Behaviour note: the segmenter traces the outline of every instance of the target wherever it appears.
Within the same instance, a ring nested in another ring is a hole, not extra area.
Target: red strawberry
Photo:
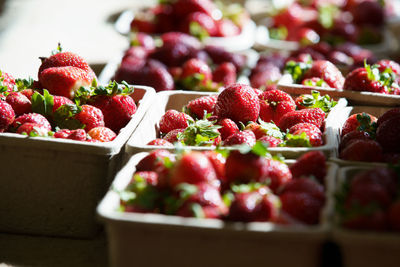
[[[387,215],[381,210],[374,210],[366,214],[360,214],[354,215],[350,218],[346,218],[342,223],[346,228],[361,230],[383,231],[387,229]]]
[[[357,173],[352,179],[350,185],[351,188],[356,188],[363,185],[367,183],[377,184],[383,187],[389,194],[391,198],[395,197],[397,193],[397,187],[399,183],[396,172],[392,169],[385,167],[376,167],[365,171]]]
[[[41,72],[39,77],[39,81],[43,87],[47,89],[51,94],[64,96],[68,98],[73,98],[76,90],[77,90],[82,86],[90,86],[92,82],[93,78],[85,71],[76,67],[69,66],[65,67],[53,67],[47,68]]]
[[[87,140],[87,136],[85,130],[81,129],[71,130],[67,129],[63,129],[61,130],[60,130],[55,133],[54,132],[54,137],[57,138],[68,139],[80,141],[85,141]]]
[[[188,113],[190,114],[194,114],[194,116],[200,119],[204,117],[205,113],[212,113],[217,100],[218,95],[212,95],[210,96],[205,96],[189,101],[186,107],[188,109]]]
[[[223,127],[217,130],[220,132],[222,140],[224,140],[235,133],[239,132],[239,129],[235,122],[228,118],[224,118],[226,119],[222,119],[217,122],[218,126],[219,125]]]
[[[166,135],[162,138],[166,141],[170,143],[173,143],[178,141],[177,135],[180,133],[182,133],[186,130],[184,129],[175,129],[173,130],[172,130],[166,134]]]
[[[313,78],[314,77],[318,77],[324,80],[330,87],[334,88],[339,89],[343,88],[343,85],[345,81],[343,76],[341,72],[337,69],[337,67],[330,62],[325,60],[317,60],[312,63],[312,67],[304,73],[303,79]]]
[[[108,142],[113,141],[116,137],[117,136],[115,132],[114,132],[110,129],[106,127],[94,127],[96,128],[92,128],[87,134],[93,139],[97,140],[101,142]]]
[[[185,129],[189,124],[188,125],[188,120],[193,120],[190,116],[182,112],[179,112],[175,110],[167,110],[165,114],[161,117],[159,124],[160,132],[163,133],[167,133],[175,129]]]
[[[103,114],[101,110],[93,106],[89,105],[81,105],[82,111],[74,116],[74,120],[75,119],[79,121],[83,124],[85,125],[85,126],[84,130],[89,131],[93,128],[97,127],[101,127],[105,125],[104,122],[104,118]]]
[[[91,80],[95,78],[95,74],[85,59],[73,53],[69,52],[59,52],[47,58],[41,58],[42,62],[42,63],[39,69],[38,76],[39,77],[40,77],[42,72],[46,69],[56,67],[69,67],[67,66],[75,67],[81,69],[88,74],[88,76]],[[49,88],[44,87],[48,90]]]
[[[36,123],[32,123],[28,122],[23,124],[17,129],[17,133],[22,134],[32,135],[37,136],[41,136],[43,137],[48,136],[48,129],[44,126]]]
[[[143,75],[143,80],[140,81],[140,84],[145,85],[152,87],[157,91],[155,92],[172,90],[175,88],[174,81],[171,75],[165,67],[159,67],[155,65],[151,65],[151,60],[147,61],[147,65],[144,69],[144,74],[138,74],[139,76]],[[132,81],[135,82],[135,80]]]
[[[152,36],[143,32],[138,32],[133,34],[132,35],[130,42],[131,40],[131,46],[135,47],[137,46],[142,47],[147,51],[153,51],[155,48],[155,44],[153,39]]]
[[[383,72],[387,69],[391,69],[396,75],[400,75],[400,66],[397,62],[390,60],[386,59],[382,59],[384,60],[381,60],[376,63],[379,67],[379,71],[382,72]]]
[[[208,45],[210,46],[206,46],[204,50],[205,50],[215,64],[221,64],[225,62],[230,62],[235,65],[236,71],[239,72],[246,64],[246,58],[244,55],[237,53],[233,53],[225,50],[224,48],[216,46],[212,46]]]
[[[182,72],[180,78],[184,84],[186,88],[190,89],[194,89],[197,86],[201,85],[206,86],[212,79],[212,73],[210,67],[204,61],[197,59],[193,58],[185,62],[182,68]]]
[[[349,144],[354,140],[362,139],[363,140],[371,140],[371,137],[369,133],[362,131],[352,131],[342,136],[339,148],[340,151],[344,149]]]
[[[51,130],[51,126],[47,119],[43,116],[41,114],[35,113],[27,113],[29,114],[24,114],[20,116],[15,119],[12,125],[12,127],[16,129],[20,126],[25,123],[35,123],[42,126],[49,131]]]
[[[181,25],[181,31],[185,33],[193,35],[197,37],[204,37],[204,35],[209,36],[215,36],[218,32],[218,30],[216,22],[211,16],[201,12],[195,12],[188,15],[187,15]],[[199,29],[192,26],[196,24],[202,29]]]
[[[319,42],[320,38],[320,37],[317,32],[312,29],[305,27],[301,27],[296,33],[295,37],[293,41],[299,41],[300,44],[304,46],[311,45]],[[290,40],[290,38],[287,39]]]
[[[346,77],[343,87],[344,90],[361,91],[366,91],[380,93],[384,93],[386,89],[382,82],[378,80],[380,79],[372,71],[368,69],[368,70],[364,67],[358,68],[349,73]]]
[[[295,192],[287,192],[279,196],[282,204],[282,210],[292,217],[306,224],[318,224],[320,215],[324,203],[307,193]]]
[[[212,78],[214,82],[221,83],[225,86],[228,86],[235,83],[237,79],[236,70],[236,69],[235,65],[229,62],[225,62],[220,64],[219,64],[213,72],[212,74]]]
[[[287,113],[283,115],[279,123],[279,128],[283,131],[285,131],[296,124],[301,123],[310,123],[315,125],[320,128],[321,128],[322,125],[325,119],[325,114],[323,110],[319,108],[313,108],[309,109],[305,109],[293,111]]]
[[[202,153],[209,159],[209,160],[213,166],[216,173],[217,177],[220,181],[224,181],[226,180],[225,173],[225,166],[226,160],[223,155],[219,153],[214,151],[206,151]]]
[[[251,131],[246,130],[244,131],[240,131],[233,134],[226,138],[223,143],[224,146],[230,146],[242,144],[246,144],[250,146],[252,146],[256,143],[256,139],[254,133]]]
[[[372,126],[373,128],[373,123],[377,121],[376,117],[370,114],[364,113],[359,113],[355,114],[352,114],[346,121],[342,127],[341,134],[341,136],[343,136],[350,132],[358,130],[361,125],[365,130],[369,130]]]
[[[400,116],[396,116],[398,117],[393,117],[385,121],[378,126],[376,133],[376,139],[382,147],[383,148],[385,152],[400,152],[400,142],[398,134],[400,130]]]
[[[166,150],[161,149],[157,150],[152,151],[146,156],[137,164],[136,169],[138,171],[154,171],[158,173],[159,175],[159,184],[162,188],[163,187],[167,185],[167,178],[169,171],[167,167],[167,162],[174,162],[175,160],[175,156],[168,151]]]
[[[304,79],[301,83],[302,85],[320,87],[329,87],[329,85],[322,79],[318,77],[311,77],[313,78]],[[303,102],[302,96],[299,96],[296,100],[296,105],[300,108],[298,109],[306,108],[300,104]]]
[[[53,113],[56,112],[57,109],[63,105],[68,104],[74,104],[70,99],[62,96],[53,96]]]
[[[246,123],[249,121],[257,121],[259,114],[260,106],[258,97],[250,86],[241,84],[234,84],[229,86],[223,91],[219,94],[215,108],[216,115],[221,118],[229,118],[236,122]]]
[[[215,171],[211,163],[205,155],[199,152],[189,152],[182,155],[177,161],[172,168],[170,173],[169,186],[174,187],[181,183],[197,184],[200,183],[207,183],[214,184],[217,178]]]
[[[132,21],[130,25],[131,30],[134,32],[142,32],[151,34],[156,32],[156,25],[153,21],[137,17],[135,17]]]
[[[31,89],[24,89],[19,92],[24,95],[31,101],[32,95],[33,95],[35,91]]]
[[[280,69],[275,65],[269,62],[261,65],[264,67],[259,67],[255,69],[254,68],[250,77],[250,83],[252,87],[257,88],[261,88],[271,86],[278,82],[282,75]]]
[[[134,182],[136,182],[136,180],[134,176],[138,175],[139,176],[143,179],[144,179],[146,183],[152,185],[152,186],[156,186],[158,183],[158,178],[159,178],[157,173],[153,171],[139,171],[135,173],[131,181],[131,183]]]
[[[391,229],[395,231],[400,231],[400,202],[398,199],[396,202],[392,203],[393,204],[389,207],[388,214],[388,218],[389,224]]]
[[[260,141],[268,144],[268,147],[276,147],[283,142],[282,139],[277,138],[272,136],[268,136],[267,135],[260,137],[258,140]]]
[[[303,133],[305,133],[308,137],[310,141],[311,146],[315,147],[323,145],[322,133],[319,127],[315,126],[314,124],[308,123],[300,123],[293,126],[289,129],[289,133],[290,133],[294,135],[299,135]]]
[[[10,104],[13,108],[14,111],[17,116],[21,115],[25,113],[28,113],[32,111],[32,106],[31,102],[26,96],[19,92],[11,92],[6,98],[6,102]]]
[[[15,113],[11,105],[4,101],[1,101],[0,99],[0,133],[5,131],[13,122],[15,118]]]
[[[187,47],[195,49],[200,49],[202,45],[201,44],[199,40],[192,36],[181,32],[168,32],[163,34],[162,33],[161,38],[164,44],[174,44],[178,43],[182,44]]]
[[[283,115],[296,109],[296,106],[291,96],[288,94],[280,90],[272,90],[266,91],[260,96],[260,117],[263,121],[268,122],[273,122],[278,125]]]
[[[381,145],[375,141],[371,140],[366,140],[358,139],[360,140],[355,140],[351,142],[340,152],[339,157],[345,160],[359,161],[374,162],[381,162],[383,159],[383,151]]]
[[[0,71],[0,86],[6,86],[7,88],[6,92],[12,92],[14,89],[15,83],[15,79],[9,74],[5,72]]]
[[[274,193],[276,193],[280,187],[284,186],[284,185],[292,179],[292,174],[288,166],[280,161],[272,159],[267,159],[267,173],[265,181],[269,181],[269,186]]]
[[[326,162],[326,158],[324,154],[320,151],[313,151],[304,154],[296,160],[296,162],[292,165],[290,167],[291,172],[294,178],[299,178],[303,176],[308,177],[313,176],[322,184],[324,184],[324,179],[326,175],[327,171]]]
[[[158,138],[157,138],[153,140],[146,144],[149,145],[160,146],[173,147],[173,144],[164,139]]]
[[[325,196],[324,187],[319,183],[312,179],[304,177],[300,177],[302,178],[293,179],[286,183],[280,192],[280,194],[284,194],[287,192],[306,193],[313,197],[314,198],[319,200],[323,202],[325,201]]]
[[[182,17],[190,13],[197,12],[201,12],[206,14],[210,16],[212,16],[216,9],[217,9],[213,2],[209,0],[177,0],[173,5],[173,7],[174,13],[180,17]]]
[[[378,127],[385,122],[385,121],[390,119],[394,117],[400,117],[400,108],[394,108],[387,111],[378,118],[377,123]]]
[[[220,37],[224,37],[235,36],[240,34],[240,28],[230,20],[228,19],[223,19],[216,21],[216,23],[217,31],[216,36]]]
[[[100,95],[92,98],[90,103],[94,106],[101,110],[104,116],[105,126],[118,133],[120,129],[126,126],[131,119],[131,117],[135,114],[137,107],[133,99],[128,95],[122,95],[104,96]]]

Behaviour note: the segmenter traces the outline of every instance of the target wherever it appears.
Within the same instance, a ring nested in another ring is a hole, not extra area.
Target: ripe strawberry
[[[17,116],[21,115],[25,113],[28,113],[32,111],[32,106],[31,102],[26,96],[19,92],[11,92],[6,98],[6,102],[10,104],[12,107],[16,115]]]
[[[165,114],[161,117],[159,124],[160,132],[163,133],[167,133],[175,129],[185,129],[189,124],[188,125],[188,120],[193,120],[190,116],[182,112],[179,112],[175,110],[167,110]]]
[[[74,120],[75,119],[79,121],[83,124],[85,125],[85,131],[89,131],[93,128],[99,127],[103,127],[105,125],[104,121],[104,117],[102,111],[99,109],[93,106],[89,105],[81,105],[82,111],[74,116]]]
[[[225,62],[230,62],[235,65],[236,71],[239,72],[246,64],[246,58],[244,55],[237,53],[233,53],[225,50],[224,48],[216,46],[211,46],[209,45],[205,47],[204,51],[211,57],[212,61],[216,64],[221,64]]]
[[[319,183],[314,180],[307,177],[301,177],[299,178],[290,180],[289,182],[285,184],[283,188],[280,190],[280,194],[284,194],[288,192],[305,193],[309,194],[310,196],[323,202],[325,201],[325,196],[324,187]]]
[[[88,76],[91,80],[96,77],[95,74],[85,59],[73,53],[69,52],[59,52],[47,58],[41,58],[42,62],[42,63],[39,69],[38,76],[39,77],[40,77],[42,72],[46,69],[56,67],[69,67],[67,66],[75,67],[81,69],[88,74]],[[48,89],[50,88],[45,88]]]
[[[212,78],[214,82],[221,83],[225,86],[228,86],[235,83],[237,79],[236,69],[235,65],[230,62],[226,62],[219,64],[213,72],[212,74]]]
[[[190,35],[180,32],[168,32],[161,35],[161,38],[163,42],[163,44],[174,44],[178,43],[182,44],[186,47],[193,49],[200,49],[202,46],[200,41],[196,38]]]
[[[4,101],[1,101],[0,99],[0,133],[5,131],[13,122],[15,118],[15,113],[11,105]]]
[[[400,75],[400,65],[396,62],[391,60],[385,59],[379,61],[375,64],[379,66],[378,68],[380,72],[384,72],[387,69],[391,69],[396,75]]]
[[[398,199],[396,202],[392,203],[388,210],[388,218],[389,224],[391,229],[395,231],[400,231],[400,202]]]
[[[209,159],[209,160],[213,166],[217,176],[218,180],[222,181],[226,181],[225,172],[225,167],[226,161],[225,157],[221,154],[215,151],[206,151],[202,153]]]
[[[173,188],[179,184],[182,183],[196,184],[201,183],[207,183],[214,184],[217,178],[215,171],[211,163],[205,155],[200,152],[189,152],[184,154],[179,158],[171,169],[169,181],[169,185]]]
[[[234,84],[229,86],[223,91],[219,95],[215,107],[215,112],[218,117],[223,118],[229,118],[238,123],[239,122],[246,123],[249,121],[257,121],[259,114],[260,106],[258,97],[250,86],[241,84]]]
[[[133,99],[128,95],[114,95],[110,96],[106,95],[99,95],[91,98],[90,104],[101,110],[104,116],[105,126],[118,133],[120,129],[126,126],[131,119],[131,117],[136,113],[137,107]]]
[[[182,68],[182,72],[180,78],[185,87],[192,90],[201,85],[206,86],[212,79],[212,73],[210,67],[203,61],[198,59],[192,58],[184,63]]]
[[[373,162],[381,162],[383,159],[383,151],[381,145],[375,141],[371,140],[365,140],[359,139],[361,140],[355,140],[349,143],[339,154],[339,158],[346,160],[358,161]]]
[[[307,193],[297,192],[287,192],[279,196],[282,204],[282,211],[287,213],[290,216],[306,224],[311,224],[309,225],[317,224],[319,221],[321,211],[323,207],[324,202],[323,202]]]
[[[146,67],[144,69],[142,75],[139,71],[139,76],[143,75],[143,80],[140,81],[140,84],[145,85],[152,87],[157,91],[155,92],[173,90],[175,87],[173,78],[165,67],[160,67],[156,65],[151,64],[152,60],[148,60]]]
[[[164,188],[167,184],[167,179],[169,172],[168,166],[170,162],[171,163],[175,162],[175,156],[168,151],[161,149],[152,151],[139,162],[136,167],[136,171],[153,171],[159,174],[159,186]]]
[[[216,23],[217,31],[215,36],[222,37],[226,37],[239,35],[240,33],[240,28],[230,20],[228,19],[223,19],[216,21]]]
[[[322,133],[319,127],[315,126],[314,124],[308,123],[300,123],[293,126],[289,129],[289,133],[290,133],[294,135],[299,135],[303,133],[305,133],[309,139],[311,146],[314,147],[323,145]]]
[[[310,28],[304,27],[302,27],[296,32],[295,37],[293,41],[297,41],[303,46],[311,45],[319,42],[320,38],[320,37],[317,32]],[[287,39],[290,40],[290,38]]]
[[[253,70],[250,76],[250,83],[252,87],[257,88],[263,88],[271,86],[277,83],[281,77],[283,75],[282,74],[279,68],[275,65],[269,62],[265,64],[262,64],[262,67],[255,67],[258,69],[253,69]]]
[[[283,142],[282,139],[277,138],[272,136],[268,136],[267,135],[260,137],[258,140],[260,141],[268,144],[268,147],[276,147]]]
[[[374,124],[377,120],[378,119],[374,116],[370,114],[364,113],[356,113],[358,114],[353,114],[347,119],[342,127],[341,134],[342,137],[348,133],[352,132],[353,131],[367,131],[369,132],[374,131],[375,126],[374,125]]]
[[[166,141],[170,143],[173,143],[178,142],[178,134],[181,133],[182,133],[186,130],[184,129],[175,129],[170,131],[162,138]]]
[[[290,5],[289,6],[289,7],[285,9],[275,16],[273,17],[273,21],[274,27],[280,26],[284,26],[287,28],[296,28],[298,27],[304,23],[303,19],[300,14],[303,14],[303,9],[299,4],[295,3]]]
[[[97,140],[101,142],[108,142],[113,141],[116,137],[117,136],[115,132],[114,132],[110,129],[106,127],[94,127],[96,128],[92,128],[87,134],[93,139]]]
[[[354,21],[357,25],[361,25],[365,24],[370,25],[375,25],[379,26],[384,24],[385,20],[385,14],[384,10],[382,6],[379,2],[373,1],[358,1],[357,3],[353,5],[350,9],[350,11],[353,16]]]
[[[143,48],[147,51],[153,51],[155,48],[155,43],[151,35],[147,34],[143,32],[135,32],[137,33],[133,33],[130,40],[130,44],[132,47],[136,47],[138,46]],[[126,52],[125,55],[127,54]]]
[[[191,56],[191,55],[196,49],[188,46],[184,43],[180,42],[170,42],[166,43],[164,42],[162,46],[158,48],[152,53],[150,54],[150,58],[158,60],[164,64],[169,67],[176,66],[182,66]]]
[[[377,121],[377,125],[378,127],[385,122],[385,121],[390,119],[394,117],[399,117],[400,115],[400,108],[394,108],[387,111],[379,117]]]
[[[153,21],[137,17],[135,17],[132,21],[130,25],[131,31],[136,32],[142,32],[150,34],[155,33],[156,33],[156,25]]]
[[[320,87],[329,88],[329,85],[322,79],[318,77],[311,77],[313,78],[308,78],[303,80],[301,83],[303,85],[307,86]],[[301,105],[301,102],[303,102],[302,96],[300,96],[295,100],[297,107],[298,105],[299,109],[304,108],[306,108]]]
[[[215,36],[218,32],[217,24],[216,22],[211,16],[201,12],[195,12],[187,15],[181,25],[181,31],[185,33],[190,34],[193,36],[200,38],[200,39],[209,36]]]
[[[81,129],[71,130],[67,129],[63,129],[61,130],[60,130],[55,133],[54,134],[54,138],[58,138],[75,140],[80,141],[85,141],[87,140],[87,136],[85,130]]]
[[[44,137],[48,136],[48,129],[44,126],[36,123],[26,122],[28,123],[24,123],[17,129],[17,133],[21,134],[25,134],[29,136],[40,136]]]
[[[240,131],[239,130],[239,129],[235,122],[228,118],[225,118],[220,120],[216,123],[221,126],[222,126],[218,131],[220,132],[222,140],[225,140],[230,136]]]
[[[19,92],[24,95],[31,101],[32,95],[33,95],[35,91],[32,89],[24,89]]]
[[[186,107],[187,110],[189,114],[193,114],[196,118],[200,119],[204,117],[205,113],[212,113],[217,100],[218,95],[213,95],[209,96],[205,96],[189,101]]]
[[[274,193],[276,193],[280,187],[284,186],[284,185],[292,179],[292,174],[288,166],[284,163],[278,160],[272,159],[267,159],[267,173],[265,181],[269,181],[269,186]]]
[[[380,93],[384,93],[386,89],[384,85],[380,80],[379,73],[378,75],[372,66],[372,68],[368,66],[368,68],[362,67],[363,68],[358,68],[349,73],[346,77],[343,87],[344,90],[361,91],[366,91]]]
[[[256,143],[256,139],[254,133],[250,131],[246,130],[244,131],[240,131],[233,134],[226,138],[223,143],[224,146],[231,146],[243,144],[248,144],[246,145],[252,146]]]
[[[3,86],[5,86],[6,92],[12,92],[14,89],[15,83],[15,79],[9,74],[5,72],[0,71],[0,87]],[[2,91],[1,89],[0,91]]]
[[[273,122],[278,125],[283,115],[296,109],[296,106],[291,96],[288,94],[280,90],[272,90],[266,91],[260,96],[260,117],[263,121],[268,122]]]
[[[40,74],[39,79],[40,84],[50,92],[51,94],[64,96],[71,99],[74,97],[76,91],[82,86],[90,86],[92,82],[93,78],[85,71],[76,67],[69,66],[65,67],[52,67],[44,69]]]
[[[160,146],[173,147],[173,144],[164,139],[158,138],[157,138],[153,140],[146,144],[149,145]]]
[[[385,152],[400,152],[400,141],[398,137],[398,134],[400,130],[400,116],[396,116],[398,117],[393,117],[385,121],[377,128],[376,135],[376,139],[382,147]]]
[[[137,179],[135,179],[137,175],[141,177],[146,183],[150,185],[155,186],[158,184],[158,178],[159,178],[157,173],[153,171],[139,171],[135,173],[132,178],[131,183],[136,182],[137,182]]]
[[[294,164],[290,166],[290,170],[294,178],[299,178],[303,176],[308,177],[313,176],[322,184],[324,184],[324,179],[327,173],[326,160],[325,155],[320,151],[313,151],[304,154],[298,158]]]
[[[206,14],[210,16],[212,16],[213,12],[217,9],[213,2],[209,0],[177,0],[173,5],[173,11],[178,17],[182,17],[190,13],[197,12],[201,12]]]
[[[310,123],[315,125],[320,128],[321,128],[323,123],[325,119],[325,113],[322,109],[318,108],[310,108],[312,109],[307,109],[292,111],[287,113],[283,115],[279,123],[279,128],[283,131],[285,131],[296,124],[301,123]]]
[[[56,112],[57,109],[63,105],[68,104],[74,104],[70,99],[62,96],[55,96],[57,95],[53,96],[53,113]]]
[[[345,218],[342,222],[343,226],[347,228],[360,230],[364,230],[381,231],[386,230],[388,226],[386,225],[388,224],[387,219],[387,214],[381,210],[375,210],[377,209],[374,210],[369,212],[365,214],[361,213],[353,215],[349,218]],[[348,212],[351,213],[355,213],[353,212]]]
[[[352,179],[350,185],[351,188],[355,188],[364,185],[362,184],[370,183],[377,184],[383,187],[389,194],[390,198],[395,198],[397,193],[397,187],[399,183],[396,172],[393,169],[385,167],[376,167],[365,171],[357,173]]]
[[[334,88],[339,89],[343,88],[343,83],[344,85],[345,80],[342,74],[337,68],[337,67],[330,62],[325,60],[317,60],[312,63],[312,64],[311,68],[304,73],[303,79],[313,78],[314,77],[318,77],[325,81],[330,87]]]
[[[362,131],[353,131],[348,133],[343,136],[342,137],[340,142],[339,151],[343,150],[349,144],[354,140],[362,139],[363,140],[371,140],[371,137],[369,133]]]
[[[41,114],[35,113],[26,113],[28,114],[24,114],[16,118],[12,124],[12,126],[14,129],[18,129],[22,124],[27,123],[35,123],[44,127],[47,131],[51,131],[51,126],[47,119],[43,116]]]

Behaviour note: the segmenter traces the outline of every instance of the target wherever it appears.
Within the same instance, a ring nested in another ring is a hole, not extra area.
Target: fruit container
[[[174,148],[169,148],[157,146],[145,145],[149,142],[157,138],[158,128],[158,123],[166,110],[171,109],[181,110],[189,101],[202,96],[216,94],[214,93],[196,92],[174,91],[157,93],[157,103],[150,109],[141,123],[137,131],[132,135],[127,144],[126,150],[128,154],[134,154],[139,152],[148,151],[159,148],[169,149],[171,150]],[[324,136],[324,146],[307,148],[305,147],[294,148],[290,147],[272,147],[268,150],[273,154],[281,153],[286,158],[295,158],[304,153],[314,150],[321,150],[326,156],[330,156],[331,152],[337,147],[337,137],[335,136],[336,122],[336,115],[347,103],[345,99],[340,99],[335,107],[331,111],[326,120]],[[188,146],[187,148],[194,150],[207,150],[214,149],[211,147],[202,147]]]
[[[387,111],[392,109],[388,107],[366,106],[349,106],[344,108],[338,117],[337,122],[336,137],[337,139],[335,143],[340,144],[341,129],[348,117],[353,114],[365,112],[370,114],[378,118],[380,116]],[[384,166],[386,163],[374,162],[367,162],[355,161],[343,160],[338,157],[339,155],[338,146],[334,149],[333,157],[329,159],[336,163],[340,166],[372,166],[370,165],[379,166]]]
[[[331,88],[327,88],[310,86],[298,84],[294,84],[292,78],[290,74],[284,74],[278,83],[278,89],[286,92],[290,94],[294,93],[299,94],[309,94],[312,90],[316,90],[323,94],[327,94],[333,97],[342,97],[348,100],[350,105],[357,105],[380,106],[396,106],[400,105],[400,95],[391,95],[378,93],[368,92],[364,92],[344,90],[340,89],[338,90]]]
[[[207,45],[213,45],[222,47],[230,51],[241,51],[249,49],[253,46],[255,42],[256,30],[257,28],[255,22],[250,20],[244,25],[240,34],[235,36],[229,37],[208,37],[202,42]],[[131,30],[130,24],[134,17],[134,12],[131,10],[123,11],[116,21],[114,27],[116,31],[123,35],[129,35]]]
[[[189,261],[191,266],[244,266],[250,264],[265,264],[266,260],[272,266],[319,266],[322,247],[323,242],[327,240],[328,232],[328,220],[333,208],[333,200],[329,197],[321,214],[321,224],[314,226],[280,226],[269,222],[259,223],[229,223],[215,219],[199,219],[157,214],[125,213],[118,211],[120,200],[117,191],[124,189],[131,179],[136,165],[147,153],[139,153],[134,155],[117,175],[113,183],[112,188],[98,206],[97,211],[100,218],[105,224],[109,242],[110,265],[116,267],[131,266],[133,261],[136,265],[158,266],[164,264],[167,260],[169,265],[178,266],[186,266]],[[330,195],[337,169],[337,165],[329,162],[328,173],[326,177],[327,187],[327,195]]]
[[[341,250],[343,262],[343,266],[366,267],[378,266],[393,267],[398,266],[399,263],[398,256],[400,252],[400,235],[397,233],[347,230],[342,228],[335,224],[332,229],[332,238],[335,243],[338,244]],[[371,166],[354,166],[341,168],[338,173],[337,189],[338,191],[340,185],[347,179],[349,179],[354,176],[357,172],[371,168]]]
[[[96,205],[106,192],[108,187],[121,164],[125,144],[142,119],[153,100],[155,95],[154,89],[138,85],[131,96],[138,105],[137,111],[131,120],[112,142],[104,143],[90,143],[64,139],[53,139],[38,137],[30,137],[13,133],[0,133],[0,159],[4,167],[0,171],[0,179],[1,183],[0,192],[1,197],[0,206],[0,231],[4,232],[73,237],[90,237],[96,234],[99,228],[94,217]]]

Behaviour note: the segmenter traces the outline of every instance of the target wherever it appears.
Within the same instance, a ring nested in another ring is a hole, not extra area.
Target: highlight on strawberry
[[[305,154],[291,166],[287,166],[282,157],[269,155],[266,144],[258,142],[252,147],[239,145],[238,150],[196,151],[183,151],[173,154],[165,150],[153,150],[139,162],[130,182],[126,188],[119,192],[120,200],[120,211],[126,212],[157,213],[187,217],[206,218],[213,218],[232,221],[250,222],[254,221],[284,224],[299,224],[314,225],[320,222],[321,213],[325,203],[325,189],[324,182],[327,167],[324,155],[320,152],[312,152]]]
[[[337,103],[328,96],[321,96],[317,91],[313,91],[311,95],[302,95],[295,100],[288,94],[279,90],[269,90],[257,95],[256,89],[244,84],[234,84],[227,87],[218,95],[207,95],[190,101],[183,107],[183,111],[169,110],[160,118],[157,139],[150,141],[148,145],[170,146],[176,142],[189,146],[230,146],[240,144],[254,145],[257,140],[263,141],[271,147],[315,147],[324,145],[324,122],[326,116]]]

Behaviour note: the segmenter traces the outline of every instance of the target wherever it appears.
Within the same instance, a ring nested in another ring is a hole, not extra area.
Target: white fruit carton
[[[189,101],[203,96],[215,94],[216,93],[195,92],[177,91],[157,92],[157,97],[153,106],[149,110],[142,121],[138,129],[131,137],[128,141],[126,151],[131,155],[139,152],[148,151],[159,148],[173,150],[173,148],[147,145],[147,143],[157,138],[158,138],[159,128],[158,124],[161,118],[168,109],[174,109],[180,111]],[[337,147],[336,126],[336,114],[347,105],[346,99],[340,99],[338,103],[331,111],[327,117],[325,125],[325,131],[323,135],[324,145],[317,147],[308,148],[304,147],[292,148],[294,147],[273,147],[268,150],[273,154],[281,153],[286,158],[295,158],[309,151],[317,150],[321,151],[327,156],[331,156],[331,152]],[[205,147],[187,146],[188,149],[195,150],[206,150],[215,149],[215,147]]]
[[[125,144],[142,119],[153,100],[155,95],[154,89],[143,86],[135,86],[134,92],[131,96],[138,105],[138,109],[129,122],[112,142],[102,143],[90,143],[64,139],[53,139],[41,137],[30,137],[13,133],[0,133],[0,160],[3,166],[0,170],[0,193],[1,197],[0,206],[0,231],[4,232],[73,237],[92,237],[99,228],[95,220],[95,209],[98,202],[104,195],[116,172],[120,166],[124,152]]]
[[[120,200],[117,191],[123,190],[130,181],[137,164],[148,153],[140,153],[131,157],[129,161],[117,175],[113,183],[112,188],[98,206],[97,211],[100,218],[105,224],[109,243],[110,265],[114,267],[136,266],[159,266],[167,264],[169,266],[236,266],[263,265],[266,261],[271,266],[306,266],[311,267],[320,265],[321,247],[328,235],[328,221],[333,209],[333,202],[330,195],[337,169],[337,165],[330,162],[326,179],[327,187],[327,202],[321,214],[321,224],[314,226],[282,226],[272,223],[231,223],[216,219],[202,219],[156,214],[131,213],[118,211]]]
[[[337,119],[337,126],[336,133],[337,141],[338,146],[340,143],[341,135],[341,130],[344,124],[348,117],[354,114],[360,113],[364,112],[372,115],[378,118],[387,111],[391,109],[390,107],[365,106],[364,106],[349,106],[344,108],[340,114]],[[333,157],[330,158],[330,160],[336,163],[340,166],[383,166],[387,164],[380,162],[367,162],[355,161],[343,160],[339,158],[339,146],[334,149]]]
[[[250,19],[243,27],[240,34],[235,36],[225,37],[208,37],[202,42],[206,45],[212,45],[222,47],[229,51],[242,51],[251,48],[255,42],[256,30],[257,28],[255,22]],[[115,30],[123,35],[129,35],[131,31],[130,25],[135,15],[132,10],[123,11],[116,21],[114,25]]]
[[[309,93],[313,90],[319,91],[322,95],[327,94],[332,97],[342,97],[347,99],[351,105],[358,105],[381,106],[396,106],[400,105],[400,95],[393,95],[378,93],[358,91],[352,91],[340,89],[311,86],[299,84],[294,84],[291,74],[284,74],[278,83],[277,87],[281,90],[286,92],[290,94],[293,93],[300,94]]]
[[[343,262],[343,266],[360,267],[374,267],[378,266],[393,267],[399,267],[400,243],[400,234],[392,232],[384,232],[360,231],[345,229],[336,224],[332,227],[332,238],[335,243],[338,244],[341,250]],[[354,167],[345,167],[340,169],[338,173],[338,178],[336,191],[340,190],[341,186],[345,180],[350,179],[357,173],[360,171],[372,168],[374,166],[358,166]]]

